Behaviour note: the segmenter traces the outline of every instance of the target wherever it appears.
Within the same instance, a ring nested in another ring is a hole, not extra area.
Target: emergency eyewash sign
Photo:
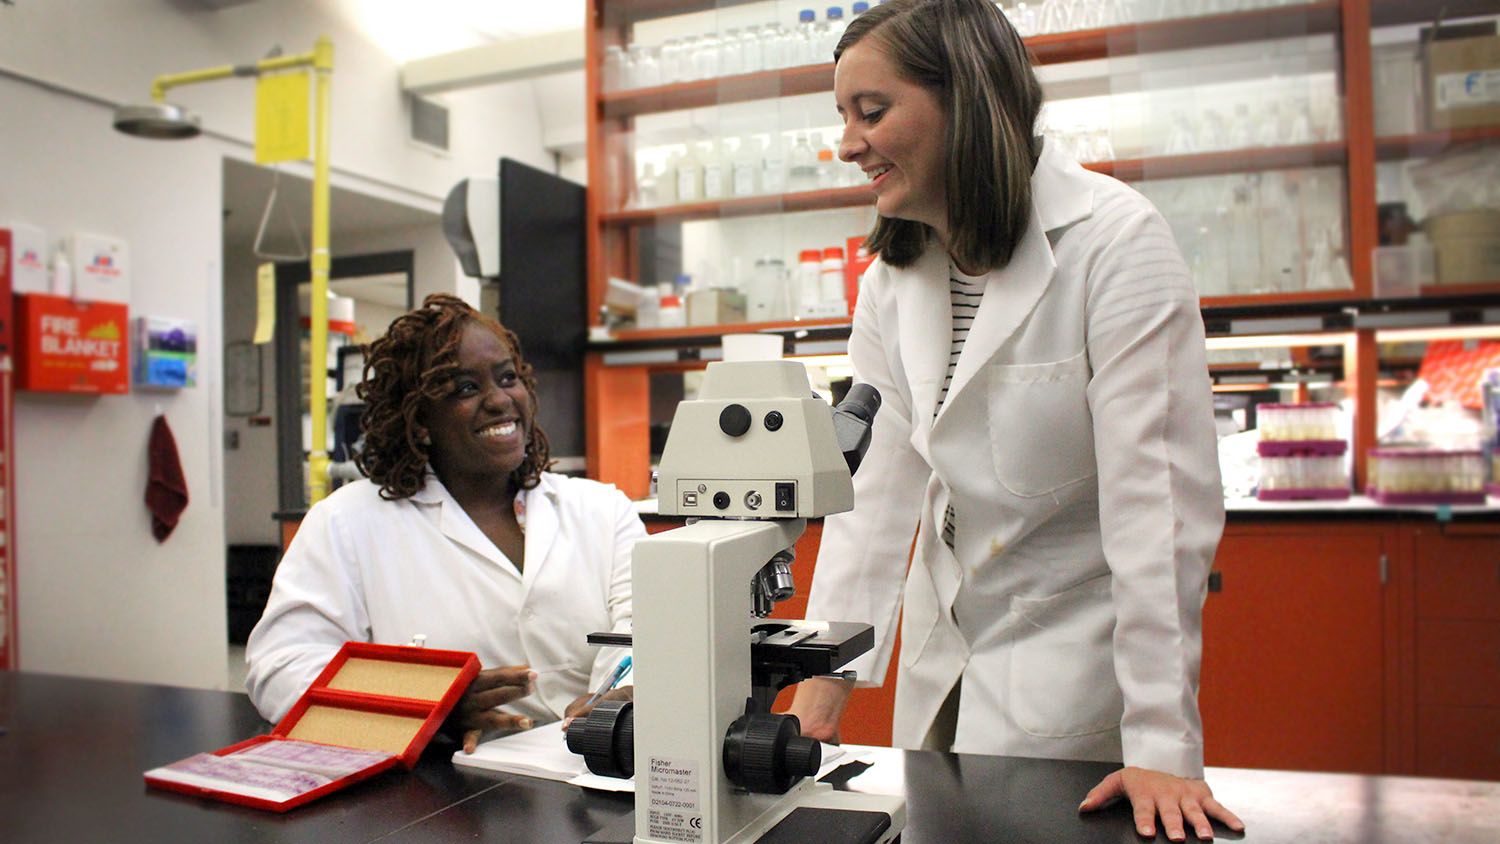
[[[64,297],[33,294],[19,297],[17,323],[20,336],[18,344],[19,360],[17,384],[20,389],[38,391],[90,393],[127,393],[129,384],[126,333],[129,309],[124,304],[101,302],[80,303]]]

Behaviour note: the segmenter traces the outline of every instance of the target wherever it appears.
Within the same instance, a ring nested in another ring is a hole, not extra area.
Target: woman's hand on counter
[[[537,674],[528,666],[522,665],[482,670],[476,677],[455,706],[449,718],[449,726],[461,732],[463,751],[472,755],[484,731],[528,730],[533,724],[532,719],[521,715],[499,711],[494,708],[522,698],[534,691]]]
[[[1100,809],[1122,796],[1128,798],[1132,804],[1137,830],[1141,836],[1155,837],[1155,820],[1159,814],[1166,836],[1173,841],[1184,841],[1186,823],[1201,841],[1213,839],[1213,831],[1209,818],[1220,821],[1233,831],[1242,832],[1245,827],[1237,816],[1213,798],[1211,790],[1204,780],[1183,778],[1162,772],[1133,767],[1127,767],[1110,774],[1087,794],[1079,808],[1080,812]]]

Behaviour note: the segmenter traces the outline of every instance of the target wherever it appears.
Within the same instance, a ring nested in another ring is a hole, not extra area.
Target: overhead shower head
[[[126,105],[115,108],[113,125],[115,129],[129,135],[151,139],[183,139],[195,137],[201,133],[200,117],[183,108],[163,102],[154,102],[146,105]]]

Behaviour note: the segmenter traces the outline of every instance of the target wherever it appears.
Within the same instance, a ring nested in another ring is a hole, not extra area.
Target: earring
[[[431,446],[431,439],[429,434],[425,431],[422,431],[419,435],[417,440],[420,445],[427,446]]]

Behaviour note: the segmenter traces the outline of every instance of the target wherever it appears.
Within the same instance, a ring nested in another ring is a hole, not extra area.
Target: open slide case
[[[409,771],[479,670],[479,661],[473,653],[410,647],[348,642],[271,732],[209,753],[201,753],[144,773],[149,786],[282,813],[401,764]]]

